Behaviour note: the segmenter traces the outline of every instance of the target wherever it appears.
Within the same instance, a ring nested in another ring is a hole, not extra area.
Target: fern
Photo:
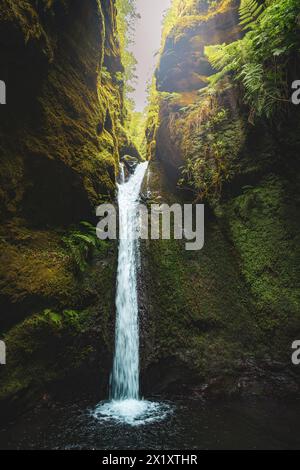
[[[223,44],[207,46],[206,45],[205,52],[205,53],[209,59],[210,62],[214,69],[222,69],[226,64],[226,58],[225,49],[226,45],[225,43]]]
[[[266,117],[270,118],[283,100],[281,94],[284,83],[284,79],[281,75],[279,71],[274,72],[265,70],[262,64],[256,63],[247,63],[242,67],[242,71],[238,74],[237,78],[242,80],[242,82],[245,88],[245,100],[252,108],[252,116],[255,114],[259,116],[265,115]]]
[[[242,42],[239,40],[227,45],[226,44],[206,46],[205,49],[205,53],[209,61],[214,69],[218,70],[220,71],[213,75],[209,78],[210,83],[213,84],[217,83],[224,76],[229,73],[239,70],[244,56]]]
[[[242,70],[238,76],[238,78],[241,78],[246,90],[246,94],[252,96],[262,91],[264,84],[263,85],[264,70],[263,65],[259,63],[246,63],[242,68]]]
[[[240,9],[239,7],[240,21],[240,25],[244,25],[244,29],[252,29],[255,25],[258,18],[262,11],[263,7],[263,6],[258,4],[257,0],[241,0]]]
[[[245,90],[244,100],[250,107],[249,121],[253,123],[255,117],[263,117],[271,118],[277,113],[286,113],[290,102],[286,69],[289,57],[293,51],[298,51],[300,46],[298,20],[300,9],[299,0],[274,0],[266,2],[264,7],[256,0],[241,0],[240,9],[241,24],[248,30],[243,38],[228,45],[224,44],[206,47],[205,51],[211,64],[218,72],[210,78],[210,84],[214,85],[219,84],[222,77],[229,75],[236,81],[242,84]]]
[[[91,224],[87,222],[81,222],[79,227],[76,229],[72,229],[67,235],[62,238],[63,243],[69,252],[74,263],[76,267],[80,272],[84,272],[88,265],[88,261],[92,254],[95,249],[100,251],[107,247],[107,243],[98,239],[96,233],[95,227]]]

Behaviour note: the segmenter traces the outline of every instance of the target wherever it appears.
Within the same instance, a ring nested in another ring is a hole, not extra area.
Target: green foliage
[[[134,89],[133,86],[137,76],[135,75],[137,62],[133,54],[130,50],[130,47],[133,42],[133,38],[135,23],[139,18],[136,9],[136,0],[116,0],[117,12],[117,27],[120,40],[121,58],[125,71],[125,93],[128,100],[128,94]]]
[[[245,25],[245,28],[251,28],[255,26],[256,22],[257,19],[261,12],[263,8],[263,6],[258,4],[259,3],[255,0],[241,0],[240,8],[239,11],[241,20],[240,23],[241,25]]]
[[[110,81],[112,80],[112,76],[110,72],[108,71],[107,67],[103,66],[102,65],[101,72],[101,78],[105,80]]]
[[[271,0],[263,10],[255,0],[243,0],[240,7],[241,25],[246,26],[248,31],[242,39],[228,45],[224,44],[206,47],[206,53],[213,67],[220,71],[210,79],[213,84],[226,74],[231,74],[233,79],[243,84],[245,91],[244,99],[250,108],[250,123],[254,120],[255,116],[263,116],[270,118],[277,112],[284,112],[286,108],[282,105],[290,102],[288,83],[286,72],[291,55],[300,49],[300,35],[298,18],[300,13],[300,5],[298,0]]]
[[[182,0],[173,0],[170,7],[167,11],[164,17],[163,22],[163,42],[170,32],[173,27],[176,23],[178,19],[178,16],[181,4],[182,4]]]
[[[184,34],[184,30],[190,26],[195,25],[201,20],[206,20],[211,17],[219,10],[225,9],[230,0],[172,0],[170,8],[166,12],[163,20],[162,43],[162,49],[164,48],[166,37],[174,36],[175,40]]]
[[[163,40],[162,45],[164,45],[164,41],[171,31],[173,27],[177,24],[179,17],[185,17],[202,14],[206,15],[218,8],[220,4],[220,0],[172,0],[170,8],[166,11],[163,22]]]
[[[243,67],[239,75],[243,82],[245,89],[245,101],[250,104],[252,104],[252,106],[258,116],[266,115],[266,117],[271,117],[281,99],[281,91],[277,83],[284,85],[284,78],[281,70],[275,72],[271,69],[265,72],[263,65],[258,63],[246,63]]]
[[[225,181],[229,181],[233,175],[234,163],[244,141],[244,130],[242,121],[227,110],[223,108],[219,108],[215,98],[208,97],[203,99],[201,107],[187,113],[187,117],[183,117],[184,124],[183,133],[184,136],[183,145],[185,165],[182,168],[182,177],[179,181],[179,186],[184,187],[187,185],[196,195],[198,200],[207,200],[213,205],[219,200],[222,190]]]
[[[156,89],[156,81],[154,77],[152,81],[148,86],[148,104],[146,108],[145,113],[147,118],[145,122],[146,149],[146,156],[149,160],[155,157],[156,145],[156,133],[158,128],[159,114],[159,94]]]
[[[131,116],[131,118],[129,122],[129,134],[131,137],[134,144],[139,151],[141,155],[145,156],[145,130],[146,114],[141,112],[132,111]]]
[[[75,370],[88,360],[93,352],[93,347],[89,338],[85,342],[81,342],[82,334],[86,334],[91,314],[87,311],[66,310],[59,312],[47,309],[40,313],[30,316],[10,330],[5,337],[10,353],[10,360],[1,377],[0,400],[22,392],[27,399],[32,395],[33,396],[39,391],[44,391],[47,384],[62,378],[67,377],[71,370]]]
[[[64,310],[60,313],[57,312],[50,309],[46,309],[41,315],[41,318],[53,328],[59,330],[68,328],[73,334],[83,331],[84,322],[86,321],[86,314],[75,310]]]
[[[224,43],[221,45],[211,45],[205,47],[205,52],[208,57],[210,62],[215,69],[220,69],[220,72],[213,75],[210,79],[211,84],[214,84],[220,80],[226,73],[230,72],[234,72],[238,70],[241,66],[245,59],[243,50],[243,45],[242,41],[236,41],[227,45]]]
[[[87,222],[82,222],[78,228],[71,229],[67,235],[62,238],[63,243],[71,255],[76,267],[80,272],[84,272],[88,266],[88,262],[92,255],[95,250],[102,251],[107,248],[107,243],[97,238],[96,230],[94,226]]]

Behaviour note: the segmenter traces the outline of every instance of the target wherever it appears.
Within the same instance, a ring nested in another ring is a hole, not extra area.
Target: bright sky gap
[[[138,21],[135,32],[135,39],[131,49],[137,61],[137,70],[136,68],[137,82],[135,85],[135,90],[131,95],[135,103],[135,110],[141,112],[143,111],[147,103],[147,85],[153,74],[157,61],[156,52],[158,52],[161,43],[162,25],[164,14],[171,4],[171,0],[137,0],[137,12],[141,15],[141,19]]]

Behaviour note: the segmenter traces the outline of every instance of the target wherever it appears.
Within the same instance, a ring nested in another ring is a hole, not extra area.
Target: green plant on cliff
[[[166,12],[163,21],[163,37],[162,46],[163,44],[165,39],[173,27],[176,23],[180,9],[180,5],[182,4],[182,0],[173,0],[170,7]]]
[[[263,331],[271,336],[273,342],[284,331],[292,336],[299,329],[300,321],[299,261],[300,257],[299,244],[299,222],[296,216],[298,200],[294,197],[298,192],[293,183],[275,175],[271,174],[254,187],[249,186],[243,188],[243,193],[228,202],[225,210],[230,227],[231,237],[240,256],[243,275],[251,288],[258,313],[257,320]]]
[[[172,29],[178,21],[178,17],[185,17],[185,21],[190,16],[202,14],[206,14],[213,11],[219,7],[222,2],[227,0],[173,0],[169,9],[166,11],[163,22],[163,38],[162,45]]]
[[[95,249],[96,250],[104,250],[107,246],[105,242],[97,238],[96,230],[94,226],[87,222],[82,222],[78,228],[71,229],[62,239],[65,246],[71,255],[71,256],[76,268],[81,272],[85,271],[88,265],[88,261],[91,257]]]
[[[261,12],[263,8],[263,6],[258,4],[259,3],[255,0],[241,0],[240,11],[240,16],[241,20],[240,23],[241,25],[245,25],[245,28],[250,28],[254,26],[252,25],[256,25],[256,23],[257,19]]]
[[[206,199],[212,203],[217,202],[220,196],[224,182],[230,179],[232,175],[232,163],[237,156],[244,135],[240,120],[234,117],[225,109],[216,109],[212,104],[212,114],[202,121],[204,122],[195,126],[199,117],[198,111],[189,114],[188,121],[192,121],[188,128],[188,133],[186,137],[187,144],[186,145],[185,164],[182,170],[182,177],[179,181],[179,185],[182,187],[187,184],[194,192],[198,200]]]
[[[159,116],[159,94],[156,89],[156,81],[154,77],[152,81],[148,86],[148,103],[145,112],[147,118],[145,124],[146,146],[146,156],[149,160],[155,156],[156,142],[156,134],[158,126]]]
[[[269,0],[264,11],[255,0],[243,0],[240,7],[241,23],[248,30],[243,38],[228,45],[224,44],[206,47],[206,53],[214,68],[219,69],[219,73],[212,77],[212,82],[216,82],[227,73],[231,74],[234,80],[243,84],[245,90],[244,101],[250,106],[250,121],[253,122],[255,116],[261,116],[272,117],[276,112],[285,110],[284,106],[290,102],[287,71],[292,55],[300,50],[300,30],[299,23],[300,5],[298,0]]]
[[[128,124],[129,130],[129,134],[131,137],[133,142],[143,157],[145,154],[145,125],[146,115],[142,112],[132,111],[131,116],[131,118]]]

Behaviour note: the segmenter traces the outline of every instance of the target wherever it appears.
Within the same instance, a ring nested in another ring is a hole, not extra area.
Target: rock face
[[[116,9],[114,0],[15,1],[3,0],[1,4],[0,23],[0,77],[7,85],[7,105],[0,108],[0,216],[1,223],[0,252],[0,333],[7,346],[7,366],[1,368],[0,395],[1,410],[9,411],[16,408],[16,401],[37,398],[49,389],[50,384],[74,380],[80,388],[105,393],[113,345],[114,292],[116,261],[115,246],[105,245],[94,251],[95,234],[88,225],[78,226],[79,222],[95,221],[95,208],[100,202],[114,197],[116,176],[122,146],[129,143],[123,127],[124,117],[122,67],[116,22]]]
[[[7,106],[1,108],[1,161],[0,172],[1,190],[0,199],[1,217],[24,216],[35,224],[51,223],[64,224],[81,221],[98,204],[100,195],[112,195],[115,187],[115,175],[118,162],[118,129],[122,122],[122,84],[118,76],[123,70],[120,60],[119,44],[115,32],[115,7],[113,1],[100,2],[96,0],[83,1],[19,2],[4,0],[1,7],[0,67],[1,77],[7,84]]]
[[[166,39],[156,74],[158,92],[187,92],[199,89],[207,85],[207,77],[214,72],[204,53],[204,46],[215,44],[229,43],[237,39],[241,36],[241,30],[238,24],[238,10],[239,0],[222,0],[217,9],[207,10],[202,2],[195,2],[189,10],[184,10],[175,25]]]
[[[158,91],[163,92],[160,97],[159,114],[159,124],[156,134],[156,155],[164,164],[175,180],[179,177],[179,167],[183,165],[186,155],[186,147],[190,147],[189,133],[197,124],[204,114],[208,113],[213,104],[208,98],[205,107],[201,112],[197,106],[199,91],[208,85],[208,77],[215,72],[209,63],[204,51],[205,46],[231,42],[241,37],[242,33],[238,20],[238,10],[239,0],[223,0],[218,2],[216,8],[209,8],[206,2],[200,1],[192,3],[189,8],[183,10],[177,21],[165,41],[156,75]],[[194,104],[194,115],[184,114],[184,110],[191,108]],[[232,105],[236,107],[236,100],[231,98]]]
[[[145,281],[148,285],[146,323],[144,345],[146,352],[143,359],[145,389],[150,390],[150,383],[157,383],[157,391],[197,390],[201,396],[248,394],[261,395],[266,392],[281,395],[299,390],[299,372],[291,364],[291,344],[300,335],[299,284],[299,223],[296,219],[299,180],[296,175],[300,161],[294,158],[299,152],[299,108],[290,107],[289,117],[274,124],[260,118],[254,125],[249,122],[249,111],[244,107],[242,90],[227,77],[220,81],[214,91],[203,89],[212,71],[203,56],[203,46],[236,39],[240,33],[237,23],[237,1],[218,1],[214,10],[207,11],[207,1],[187,2],[190,7],[181,11],[175,25],[167,37],[157,72],[157,98],[147,131],[148,150],[151,157],[149,189],[158,202],[190,202],[195,200],[195,193],[175,190],[184,167],[188,174],[196,170],[198,186],[194,188],[198,202],[206,203],[205,246],[201,252],[190,253],[185,251],[183,243],[176,241],[152,241],[144,245]],[[278,375],[274,366],[277,361],[280,365]],[[189,162],[197,162],[197,166],[189,167]]]

